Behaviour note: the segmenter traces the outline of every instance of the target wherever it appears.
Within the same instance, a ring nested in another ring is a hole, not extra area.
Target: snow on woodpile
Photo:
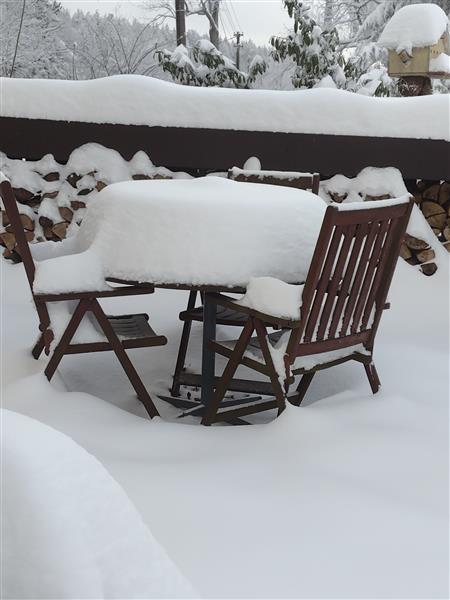
[[[372,98],[340,90],[324,89],[281,91],[190,87],[136,75],[121,75],[95,80],[81,81],[2,78],[2,115],[8,117],[155,126],[205,128],[239,130],[408,138],[426,138],[450,140],[450,132],[448,128],[449,96],[445,95],[411,98]]]
[[[445,265],[447,250],[450,251],[450,228],[447,224],[447,210],[450,211],[450,184],[443,182],[431,186],[438,189],[427,192],[437,198],[435,202],[430,200],[430,196],[425,193],[424,199],[415,197],[416,202],[413,209],[407,229],[407,234],[401,248],[400,255],[410,264],[414,266],[419,265],[422,272],[426,275],[433,275],[437,270],[439,265]],[[375,202],[385,201],[391,198],[398,198],[409,194],[399,170],[394,168],[379,168],[369,167],[364,169],[354,178],[348,178],[342,175],[337,175],[328,180],[320,182],[320,196],[327,202],[332,201],[339,204],[344,203],[351,209],[352,203],[364,201],[368,206]]]
[[[181,575],[147,528],[126,494],[97,459],[65,435],[36,420],[8,410],[1,410],[2,428],[2,538],[3,542],[1,595],[5,598],[194,598],[192,587]]]
[[[447,15],[437,4],[414,4],[403,7],[395,13],[385,27],[379,39],[379,45],[400,52],[404,50],[410,55],[413,47],[420,47],[431,46],[437,43],[438,41],[447,30],[449,24]]]
[[[34,288],[36,292],[61,292],[95,288],[102,283],[102,275],[131,280],[170,283],[246,285],[252,276],[269,276],[292,282],[303,281],[306,276],[326,208],[325,202],[318,196],[306,191],[262,184],[241,183],[217,177],[206,177],[184,181],[139,181],[114,184],[103,189],[89,207],[76,239],[80,254],[48,260],[38,264]],[[127,232],[126,252],[119,242],[122,232]],[[85,273],[85,264],[90,264],[89,277]]]

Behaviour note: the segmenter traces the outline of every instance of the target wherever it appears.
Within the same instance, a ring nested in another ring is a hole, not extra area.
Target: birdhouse
[[[415,76],[434,78],[450,77],[450,47],[449,24],[446,14],[439,6],[432,4],[415,4],[405,6],[395,13],[386,25],[380,37],[378,44],[389,51],[388,70],[390,76],[401,78]]]

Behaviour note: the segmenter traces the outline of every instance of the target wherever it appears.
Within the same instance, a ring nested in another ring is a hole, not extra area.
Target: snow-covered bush
[[[343,60],[338,49],[339,39],[336,28],[327,31],[322,29],[310,15],[310,7],[306,5],[300,0],[283,0],[284,5],[288,12],[289,16],[293,21],[293,30],[285,37],[274,36],[270,39],[270,43],[273,48],[272,55],[276,62],[281,62],[289,59],[293,61],[296,66],[292,76],[292,83],[295,88],[311,88],[319,84],[323,79],[331,77],[336,86],[341,86],[344,80],[342,68]]]
[[[179,45],[174,51],[166,50],[158,50],[155,54],[162,69],[170,74],[174,80],[186,85],[209,87],[213,86],[226,87],[247,88],[257,75],[264,73],[266,66],[265,61],[259,56],[255,56],[250,65],[249,72],[246,73],[238,69],[233,61],[217,49],[212,43],[205,39],[200,39],[194,45],[190,51],[183,45]]]

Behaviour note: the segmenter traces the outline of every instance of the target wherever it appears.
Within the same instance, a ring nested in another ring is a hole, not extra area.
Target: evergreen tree
[[[170,73],[173,79],[183,84],[204,87],[225,87],[248,88],[258,75],[264,73],[267,64],[261,57],[255,57],[250,66],[248,74],[238,69],[232,60],[217,49],[212,43],[205,39],[200,39],[193,46],[190,52],[182,44],[173,51],[165,50],[156,51],[156,55],[160,65],[164,71]]]
[[[310,7],[306,5],[300,0],[283,0],[284,5],[293,21],[293,31],[286,37],[279,37],[275,36],[270,39],[270,43],[273,49],[272,56],[277,63],[290,59],[294,62],[296,66],[292,75],[292,83],[295,88],[311,88],[317,85],[322,81],[331,77],[337,87],[344,84],[343,72],[341,67],[343,60],[338,49],[339,39],[337,29],[323,30],[310,15]]]

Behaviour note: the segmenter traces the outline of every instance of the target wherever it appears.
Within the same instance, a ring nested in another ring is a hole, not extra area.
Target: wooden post
[[[186,46],[186,35],[185,12],[185,0],[175,0],[176,22],[176,32],[177,46],[181,44]]]

